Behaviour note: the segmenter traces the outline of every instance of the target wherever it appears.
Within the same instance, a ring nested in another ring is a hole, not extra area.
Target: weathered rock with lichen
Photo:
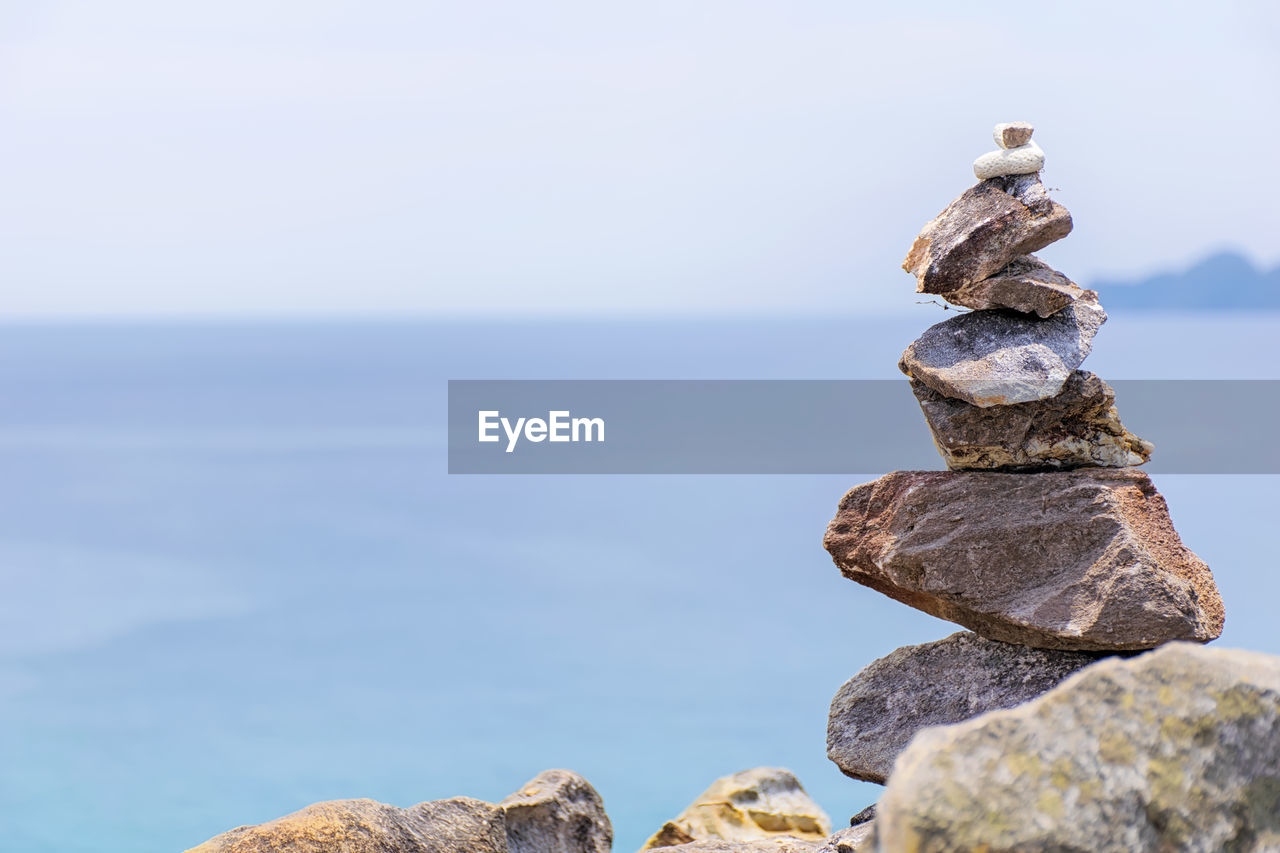
[[[962,314],[932,326],[905,350],[898,365],[902,372],[942,394],[981,407],[1016,404],[1049,398],[1060,393],[1066,381],[1089,354],[1094,336],[1107,317],[1094,299],[1082,298],[1045,320],[1006,310],[976,311]]]
[[[884,784],[892,769],[895,758],[921,728],[960,722],[992,710],[1010,708],[1044,693],[1069,675],[1098,660],[1098,654],[1034,648],[989,640],[968,632],[959,632],[939,641],[903,647],[869,664],[838,690],[830,706],[827,737],[828,756],[845,774],[857,779]]]
[[[343,800],[317,803],[287,816],[258,825],[240,827],[213,838],[187,853],[329,853],[336,850],[345,853],[456,853],[461,850],[477,853],[504,853],[508,850],[503,813],[498,806],[471,798],[460,797],[424,803],[403,809],[366,799]]]
[[[899,471],[854,488],[843,497],[823,541],[845,576],[922,611],[958,623],[986,638],[1036,647],[1104,651],[1141,650],[1174,640],[1209,641],[1221,634],[1223,606],[1209,568],[1181,542],[1169,518],[1167,506],[1147,476],[1137,469],[1084,468],[1071,471],[1030,474],[958,471]]]
[[[509,853],[610,853],[614,831],[600,795],[582,775],[565,770],[549,770],[541,773],[499,804],[504,814]]]
[[[910,384],[932,432],[934,441],[949,470],[1008,470],[1037,471],[1086,467],[1130,467],[1148,462],[1154,446],[1124,429],[1116,409],[1113,388],[1093,373],[1079,370],[1072,373],[1057,395],[1045,399],[1013,405],[981,407],[946,396],[913,379]]]
[[[923,730],[900,757],[877,810],[879,851],[1022,853],[1073,851],[1128,853],[1132,851],[1280,851],[1280,656],[1178,643],[1128,660],[1108,660],[1089,667],[1040,698],[1015,709],[991,713],[962,724]]]
[[[599,794],[582,776],[565,770],[544,771],[498,805],[466,797],[426,802],[404,809],[366,799],[331,801],[314,804],[287,816],[255,826],[243,826],[210,839],[187,853],[412,853],[610,853],[613,831]]]
[[[1072,228],[1071,216],[1066,208],[1050,199],[1036,174],[1022,174],[983,180],[962,194],[920,232],[903,263],[903,268],[917,277],[917,292],[943,295],[990,277],[1019,256],[1030,254],[1066,236]]]
[[[1067,277],[1033,255],[1027,255],[1015,259],[990,277],[964,286],[945,294],[944,298],[953,304],[977,310],[1005,308],[1022,313],[1034,314],[1042,318],[1051,316],[1087,294],[1096,302],[1097,292],[1082,289]]]
[[[719,778],[675,819],[666,823],[645,845],[643,849],[665,848],[697,841],[745,842],[783,838],[823,841],[830,831],[830,820],[820,807],[809,797],[793,774],[785,769],[762,767]]]

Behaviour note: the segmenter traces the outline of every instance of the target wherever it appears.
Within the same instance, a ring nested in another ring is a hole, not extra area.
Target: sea
[[[932,641],[959,629],[844,580],[820,545],[825,526],[846,489],[880,475],[461,476],[447,474],[445,433],[447,380],[548,378],[769,379],[894,378],[901,349],[944,313],[934,305],[884,316],[9,322],[0,331],[0,849],[11,853],[181,851],[237,825],[262,822],[324,799],[367,797],[401,806],[460,794],[497,802],[543,769],[566,767],[587,776],[605,799],[620,851],[633,850],[719,776],[762,765],[789,767],[838,826],[878,797],[879,787],[846,779],[824,754],[827,708],[837,688],[866,664],[902,645]],[[1275,537],[1280,481],[1276,475],[1156,475],[1184,541],[1212,566],[1229,614],[1220,645],[1280,653],[1273,611],[1280,594]],[[1107,378],[1280,378],[1280,315],[1112,315],[1086,366]]]

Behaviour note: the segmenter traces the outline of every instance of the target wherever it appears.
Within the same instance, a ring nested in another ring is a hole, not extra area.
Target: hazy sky
[[[971,161],[991,147],[994,122],[1029,119],[1047,156],[1046,181],[1076,218],[1074,234],[1041,255],[1080,282],[1178,267],[1216,248],[1234,247],[1266,266],[1280,262],[1280,3],[879,3],[724,0],[457,2],[31,2],[0,3],[0,149],[4,156],[0,258],[3,314],[233,312],[849,311],[910,303],[913,282],[898,266],[918,228],[972,182]]]

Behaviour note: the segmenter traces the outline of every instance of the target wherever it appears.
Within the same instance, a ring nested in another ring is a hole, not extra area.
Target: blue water
[[[907,317],[747,320],[6,326],[0,337],[0,849],[7,851],[180,851],[230,827],[277,817],[316,800],[365,796],[401,805],[461,794],[497,801],[543,768],[568,767],[587,775],[606,799],[621,851],[632,850],[717,776],[762,764],[790,766],[838,824],[876,798],[878,787],[846,780],[824,756],[826,708],[835,689],[863,665],[903,644],[934,640],[956,629],[843,580],[819,544],[839,495],[865,477],[450,477],[445,474],[444,387],[448,378],[891,378],[898,353],[938,312]],[[1223,644],[1280,652],[1270,604],[1280,596],[1272,532],[1280,495],[1278,477],[1158,477],[1185,541],[1212,565],[1229,609]],[[1280,319],[1272,318],[1112,317],[1087,366],[1111,378],[1280,378]]]

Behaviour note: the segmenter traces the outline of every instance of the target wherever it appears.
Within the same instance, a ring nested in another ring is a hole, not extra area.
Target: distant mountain
[[[1246,258],[1234,252],[1223,252],[1210,256],[1182,272],[1160,274],[1135,282],[1098,281],[1088,286],[1098,291],[1101,303],[1108,310],[1203,310],[1280,311],[1280,266],[1265,272],[1258,269]]]

